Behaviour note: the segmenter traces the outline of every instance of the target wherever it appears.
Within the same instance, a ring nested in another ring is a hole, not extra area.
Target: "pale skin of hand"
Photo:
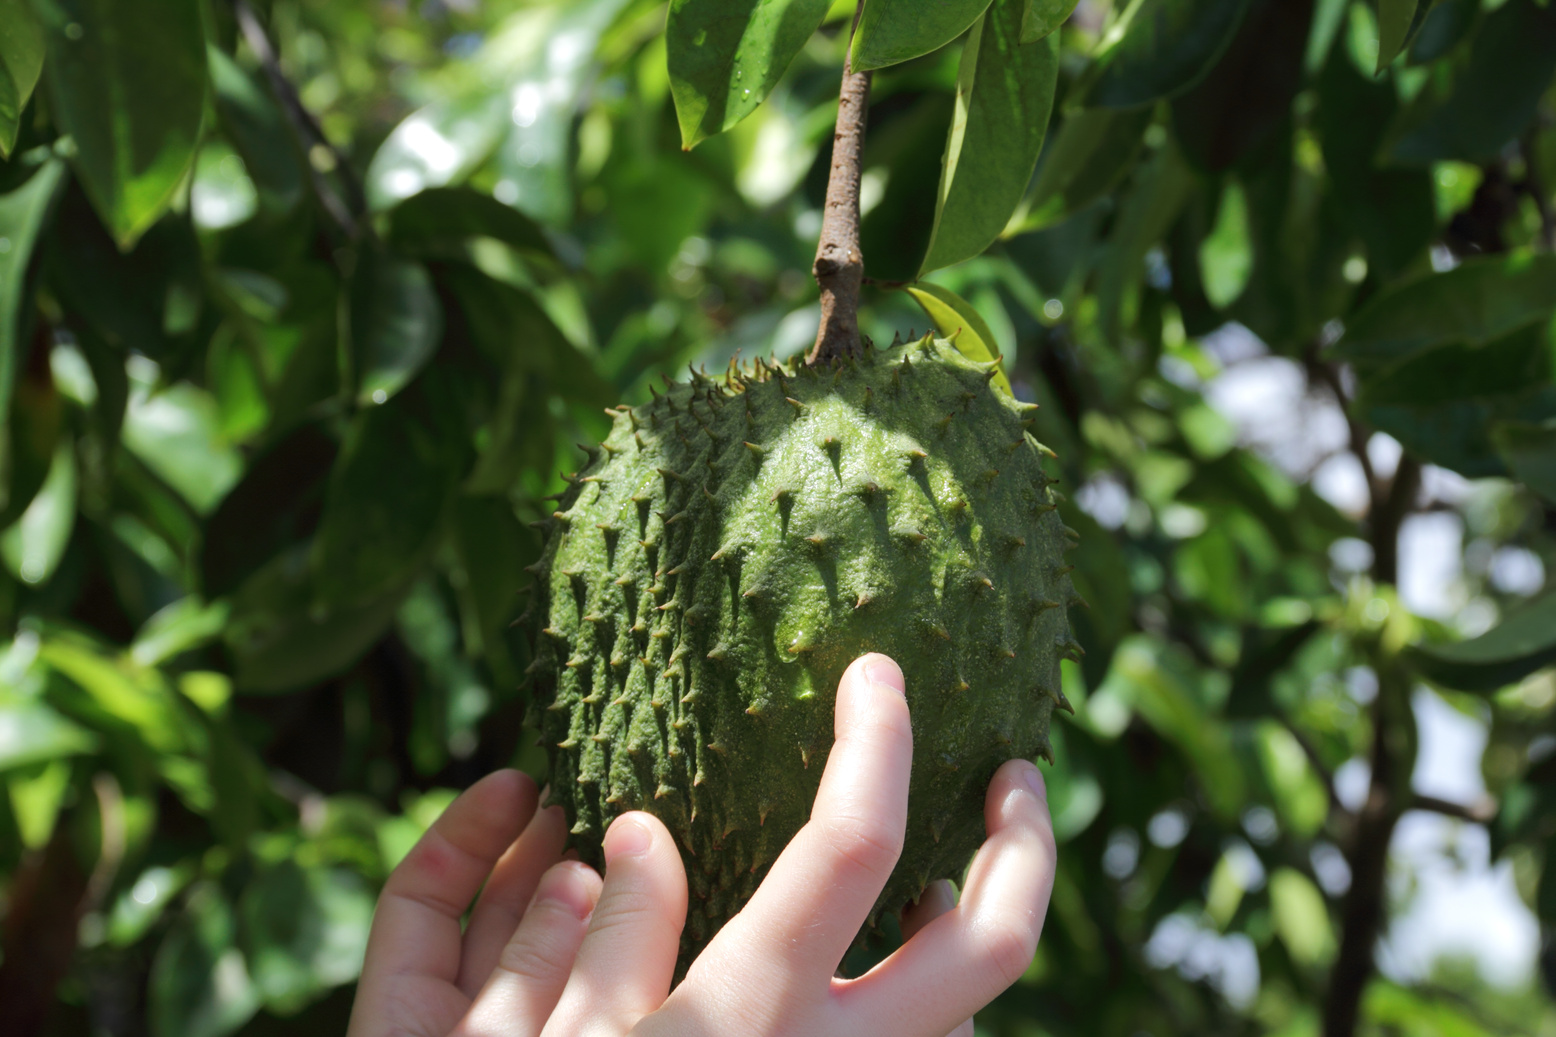
[[[748,905],[717,934],[673,992],[670,988],[688,896],[682,861],[666,828],[648,813],[632,812],[615,819],[605,837],[606,876],[562,855],[567,829],[560,808],[537,809],[536,785],[517,771],[498,771],[475,784],[453,803],[390,876],[377,908],[347,1037],[669,1037],[883,1035],[897,1037],[972,1037],[971,1015],[1023,974],[1035,952],[1052,887],[1056,853],[1043,779],[1029,761],[1009,761],[994,775],[984,806],[989,837],[975,858],[958,902],[948,883],[937,883],[903,913],[904,945],[864,976],[845,980],[834,975],[902,851],[912,747],[902,671],[885,655],[856,659],[840,682],[835,709],[835,737],[810,819],[784,850]],[[460,920],[479,889],[480,896],[463,931]]]

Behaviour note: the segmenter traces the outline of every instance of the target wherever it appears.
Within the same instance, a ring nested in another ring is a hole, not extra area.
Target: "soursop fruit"
[[[802,363],[732,369],[725,380],[697,374],[648,405],[614,410],[616,425],[560,500],[535,584],[535,709],[552,765],[552,800],[566,807],[582,858],[599,867],[604,829],[622,811],[644,809],[663,819],[682,852],[692,896],[682,943],[682,968],[745,903],[781,850],[807,819],[833,736],[833,702],[838,679],[852,660],[868,650],[890,654],[905,673],[915,739],[905,849],[873,913],[897,911],[937,878],[958,877],[985,836],[982,805],[992,773],[1009,758],[1048,756],[1050,712],[1069,707],[1060,690],[1060,658],[1079,652],[1068,623],[1067,536],[1041,463],[1047,451],[1029,435],[1031,410],[991,385],[992,366],[969,361],[951,343],[927,338],[814,369]]]

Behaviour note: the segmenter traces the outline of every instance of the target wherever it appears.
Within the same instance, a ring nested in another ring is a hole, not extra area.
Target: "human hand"
[[[509,771],[489,776],[457,799],[390,878],[379,905],[351,1025],[351,1037],[673,1035],[677,1037],[892,1034],[896,1037],[970,1036],[970,1016],[1016,979],[1032,959],[1051,891],[1055,850],[1042,779],[1032,763],[1011,760],[996,773],[985,801],[989,838],[973,862],[959,904],[946,884],[937,884],[903,914],[904,945],[863,977],[840,980],[835,972],[901,852],[906,815],[912,737],[900,670],[883,655],[857,659],[841,680],[836,703],[836,735],[810,820],[785,849],[746,908],[719,932],[674,991],[669,991],[688,896],[681,860],[668,832],[656,818],[637,811],[616,819],[605,837],[606,880],[578,862],[554,862],[566,832],[555,807],[535,814],[533,783]],[[492,876],[462,937],[458,919],[489,869]],[[512,833],[533,815],[517,843]]]

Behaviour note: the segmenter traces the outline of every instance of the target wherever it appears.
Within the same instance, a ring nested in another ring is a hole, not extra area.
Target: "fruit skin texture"
[[[745,903],[785,845],[807,820],[833,735],[834,690],[848,663],[867,650],[891,655],[904,671],[913,725],[914,754],[905,849],[869,920],[899,909],[938,877],[957,878],[984,838],[983,799],[994,770],[1012,757],[1049,757],[1049,714],[1060,704],[1060,659],[1077,651],[1065,611],[1073,596],[1063,556],[1069,544],[1040,461],[1046,451],[1026,431],[1032,409],[989,385],[989,367],[966,359],[950,343],[926,338],[820,368],[762,365],[716,380],[697,374],[645,407],[618,409],[614,428],[560,502],[537,574],[535,706],[552,767],[552,800],[566,807],[581,858],[600,867],[603,831],[622,811],[645,809],[663,819],[682,852],[692,896],[681,947],[681,969]]]

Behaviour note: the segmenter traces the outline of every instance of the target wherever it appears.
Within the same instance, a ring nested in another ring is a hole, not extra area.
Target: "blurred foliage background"
[[[8,1033],[189,1035],[342,1032],[378,883],[458,788],[499,765],[544,773],[519,690],[529,648],[509,627],[540,542],[528,528],[618,401],[642,402],[661,376],[809,346],[818,314],[810,274],[851,5],[840,0],[755,115],[683,153],[666,70],[665,2],[649,0],[0,0],[0,1016]],[[981,1035],[1556,1034],[1556,596],[1544,577],[1556,561],[1556,6],[1536,0],[1083,0],[1060,31],[1059,89],[1037,172],[1001,240],[984,255],[933,275],[982,312],[1019,397],[1041,403],[1038,435],[1058,452],[1085,611],[1049,782],[1062,858],[1044,941],[1031,971],[977,1020]],[[962,48],[957,43],[876,75],[865,158],[866,331],[880,342],[929,325],[905,292],[927,245]],[[1540,967],[1500,978],[1452,956],[1409,967],[1403,919],[1424,887],[1395,838],[1425,812],[1449,855],[1493,858],[1542,932]],[[1472,782],[1443,791],[1417,756],[1427,714],[1470,725]]]

